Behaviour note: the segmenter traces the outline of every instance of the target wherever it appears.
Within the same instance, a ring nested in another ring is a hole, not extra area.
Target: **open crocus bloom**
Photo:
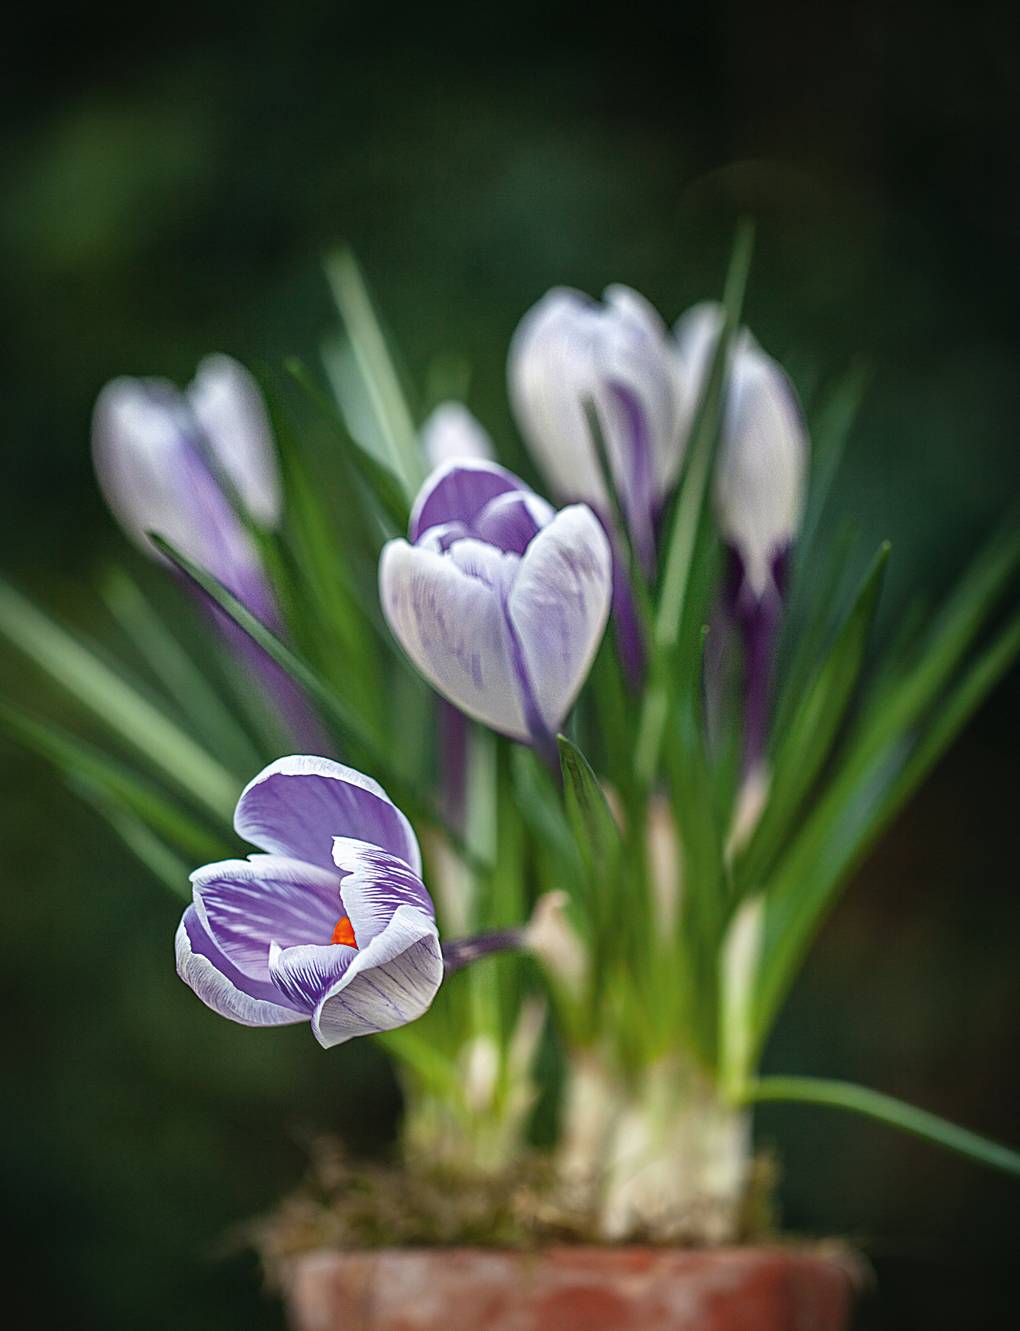
[[[328,1048],[356,1036],[391,1029],[416,1019],[428,1009],[445,973],[432,902],[422,881],[419,846],[409,823],[375,781],[324,757],[294,756],[277,760],[255,777],[242,792],[235,814],[235,831],[266,853],[208,865],[192,874],[194,901],[185,912],[176,937],[177,972],[209,1007],[234,1021],[253,1027],[310,1021],[318,1042]]]
[[[607,538],[596,516],[582,504],[555,511],[511,473],[496,464],[479,461],[447,464],[429,478],[413,506],[408,541],[393,540],[383,550],[380,565],[381,604],[391,629],[414,664],[438,691],[468,715],[513,738],[548,750],[586,676],[605,629],[611,593],[611,558]]]
[[[281,497],[277,465],[267,416],[255,381],[239,363],[224,355],[213,355],[201,362],[194,381],[183,393],[166,380],[119,378],[107,384],[98,397],[93,418],[93,455],[102,494],[125,531],[146,554],[156,554],[146,534],[154,530],[218,578],[259,617],[271,622],[275,615],[272,596],[254,544],[233,504],[261,526],[272,528],[280,521]]]
[[[682,462],[684,404],[675,353],[665,326],[653,307],[632,289],[616,284],[607,289],[602,305],[577,291],[559,287],[546,294],[522,319],[511,345],[508,368],[509,389],[518,424],[535,459],[560,499],[586,501],[607,520],[611,507],[584,409],[588,400],[597,411],[614,483],[633,544],[647,576],[655,571],[655,522],[676,479]]]

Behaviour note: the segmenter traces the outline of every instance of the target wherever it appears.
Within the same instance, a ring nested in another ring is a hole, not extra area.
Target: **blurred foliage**
[[[1013,136],[1011,51],[997,6],[887,9],[873,0],[840,14],[796,0],[777,14],[741,3],[598,15],[522,5],[496,13],[456,4],[401,14],[307,0],[289,8],[183,2],[170,13],[93,6],[72,25],[31,7],[8,18],[0,88],[5,401],[3,569],[89,634],[107,631],[98,588],[120,540],[92,485],[86,433],[93,395],[113,373],[164,373],[183,380],[212,347],[276,368],[292,352],[314,363],[330,307],[319,258],[340,238],[355,246],[415,383],[425,383],[437,354],[470,356],[470,403],[514,459],[503,377],[506,342],[520,313],[549,285],[630,282],[670,316],[718,288],[736,212],[754,211],[760,230],[746,317],[766,348],[789,362],[802,388],[826,379],[863,351],[876,369],[837,487],[867,549],[893,536],[887,605],[908,585],[939,589],[1018,491],[1017,279],[1007,259],[1020,217],[1006,177]],[[324,1056],[302,1028],[247,1034],[216,1021],[179,986],[169,955],[177,907],[42,766],[5,747],[0,755],[14,1066],[3,1110],[4,1176],[22,1271],[45,1300],[36,1322],[92,1327],[224,1327],[280,1326],[248,1257],[222,1255],[231,1225],[268,1206],[300,1176],[308,1133],[339,1129],[355,1150],[384,1147],[396,1096],[380,1056],[366,1044]],[[1010,820],[1018,772],[1010,738],[1020,702],[1015,679],[1003,688],[889,837],[832,919],[780,1025],[769,1060],[787,1070],[850,1075],[1007,1139],[1015,1135],[1018,901]],[[782,1145],[790,1225],[869,1237],[886,1297],[864,1313],[869,1327],[1005,1326],[1013,1185],[876,1128],[811,1109],[764,1107],[761,1133]],[[18,662],[2,659],[0,685],[24,686]],[[52,697],[28,700],[59,716]]]

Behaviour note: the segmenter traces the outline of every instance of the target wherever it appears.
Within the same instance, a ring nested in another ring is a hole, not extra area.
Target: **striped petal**
[[[348,836],[375,844],[406,862],[416,872],[421,873],[421,859],[417,840],[404,814],[396,808],[378,783],[353,769],[324,757],[294,755],[273,761],[245,787],[238,802],[233,825],[240,837],[268,852],[308,862],[335,873],[332,857],[333,837]]]
[[[413,905],[400,905],[385,927],[365,948],[359,950],[336,983],[320,1002],[312,1018],[312,1031],[323,1047],[331,1047],[354,1037],[392,1029],[419,1018],[429,1008],[445,974],[435,922]]]
[[[177,973],[205,1004],[220,1015],[244,1025],[255,1027],[297,1023],[308,1018],[308,1013],[292,1007],[271,982],[254,980],[236,967],[218,948],[204,927],[194,906],[188,906],[177,932],[175,943]]]
[[[605,630],[612,594],[612,559],[608,540],[599,521],[587,506],[577,505],[563,509],[535,538],[525,554],[508,599],[508,614],[518,641],[539,714],[546,728],[553,733],[560,727],[585,680]]]
[[[446,555],[397,540],[387,543],[380,560],[380,594],[383,611],[393,633],[417,669],[436,690],[464,712],[496,730],[526,742],[529,735],[503,609],[506,579],[499,571],[504,564],[508,574],[518,559],[471,540],[456,541]]]
[[[340,878],[334,866],[331,872],[309,863],[272,855],[257,855],[248,860],[229,860],[206,866],[191,875],[196,910],[202,923],[218,947],[240,971],[262,981],[269,978],[269,949],[272,942],[284,947],[313,943],[327,944],[341,911]]]
[[[266,527],[275,527],[281,518],[282,498],[277,459],[266,409],[256,381],[244,366],[229,356],[217,354],[206,357],[199,365],[195,377],[187,391],[187,399],[217,463],[234,489],[241,504],[250,516]]]
[[[344,912],[350,919],[359,948],[363,948],[386,927],[390,918],[401,905],[411,905],[434,919],[434,906],[421,878],[409,869],[406,863],[362,841],[346,838],[336,838],[333,847],[333,859],[342,876],[340,891]]]

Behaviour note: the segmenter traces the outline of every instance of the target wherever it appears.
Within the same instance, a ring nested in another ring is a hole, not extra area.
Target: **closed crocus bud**
[[[792,386],[781,366],[749,339],[737,347],[729,379],[715,480],[715,498],[720,531],[742,565],[744,592],[759,602],[770,595],[783,596],[785,558],[796,536],[802,515],[808,452],[806,429]]]
[[[94,410],[92,436],[95,467],[102,493],[124,530],[146,554],[155,555],[146,533],[155,531],[219,579],[257,615],[271,618],[272,600],[253,540],[235,511],[235,504],[257,523],[272,528],[280,518],[280,485],[268,422],[258,389],[247,371],[229,357],[217,355],[203,361],[191,386],[183,393],[164,380],[118,378],[101,391]]]
[[[510,395],[520,430],[552,490],[560,499],[586,501],[607,522],[610,505],[584,406],[590,401],[596,409],[615,486],[636,553],[647,574],[655,570],[655,523],[681,465],[683,408],[674,349],[665,326],[651,305],[634,290],[619,285],[608,288],[601,304],[576,291],[560,288],[550,291],[523,317],[511,344],[508,372]]]
[[[755,820],[763,797],[755,793],[767,790],[767,774],[764,766],[776,641],[784,607],[789,553],[801,522],[809,451],[805,425],[790,381],[779,364],[765,353],[747,330],[741,330],[734,342],[727,371],[720,443],[715,467],[714,494],[718,526],[730,553],[730,572],[720,611],[738,628],[743,645],[745,716],[744,718],[745,811],[753,810]],[[677,328],[678,356],[696,398],[703,386],[723,318],[720,306],[701,306],[687,314]],[[742,816],[740,836],[753,824],[751,813]]]
[[[149,556],[162,559],[147,537],[154,531],[225,585],[259,620],[276,631],[281,627],[277,602],[245,519],[270,530],[280,521],[282,500],[277,462],[266,410],[254,378],[237,362],[222,354],[203,359],[191,385],[183,392],[165,380],[121,377],[103,387],[94,410],[92,432],[94,464],[103,496],[128,536]],[[261,693],[282,718],[296,740],[320,750],[330,743],[294,682],[221,611],[202,599],[247,677],[256,679]]]
[[[421,444],[429,469],[433,470],[447,463],[462,460],[491,460],[494,456],[493,444],[487,432],[465,405],[454,401],[447,401],[439,404],[425,421],[421,431]]]
[[[556,754],[553,738],[582,686],[604,632],[611,593],[611,559],[607,537],[592,510],[577,504],[557,512],[510,473],[492,462],[449,464],[430,477],[412,508],[409,539],[388,542],[380,559],[380,591],[383,610],[391,629],[412,662],[437,691],[471,717],[512,738],[533,744],[551,758]]]

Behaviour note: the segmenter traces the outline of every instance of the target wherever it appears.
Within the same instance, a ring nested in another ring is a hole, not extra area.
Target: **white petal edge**
[[[251,1027],[294,1024],[308,1020],[308,1014],[299,1012],[292,1008],[253,998],[241,991],[206,957],[193,951],[185,923],[182,919],[175,936],[176,972],[205,1005],[220,1015],[239,1024]]]
[[[498,595],[482,581],[462,571],[451,557],[395,539],[383,547],[379,573],[380,597],[384,614],[396,639],[417,669],[438,692],[474,719],[525,743],[529,737],[516,677],[512,667],[504,613]]]
[[[509,597],[508,611],[523,652],[537,706],[544,722],[553,731],[562,724],[585,680],[603,636],[609,614],[612,589],[612,559],[608,539],[596,516],[584,504],[565,507],[533,540],[524,557]]]
[[[443,979],[444,968],[436,924],[413,906],[401,905],[384,931],[356,956],[339,981],[321,1001],[312,1018],[313,1035],[325,1049],[358,1036],[393,1029],[414,1020],[428,1010]]]
[[[246,796],[274,776],[294,777],[315,776],[336,780],[360,789],[380,799],[393,810],[406,840],[406,854],[400,855],[420,877],[422,867],[420,848],[409,820],[393,802],[379,783],[372,778],[332,759],[314,755],[288,755],[273,761],[248,782],[239,796],[234,816],[234,829],[241,838],[258,846],[257,829],[246,820],[243,810]],[[326,852],[328,856],[332,843],[332,837],[342,833],[336,829],[326,831]],[[395,847],[385,847],[393,854],[399,853]]]
[[[278,525],[282,509],[282,496],[278,464],[268,416],[257,382],[246,368],[230,356],[216,352],[202,360],[186,393],[190,405],[218,462],[235,488],[239,499],[251,516],[262,525],[272,528]]]

